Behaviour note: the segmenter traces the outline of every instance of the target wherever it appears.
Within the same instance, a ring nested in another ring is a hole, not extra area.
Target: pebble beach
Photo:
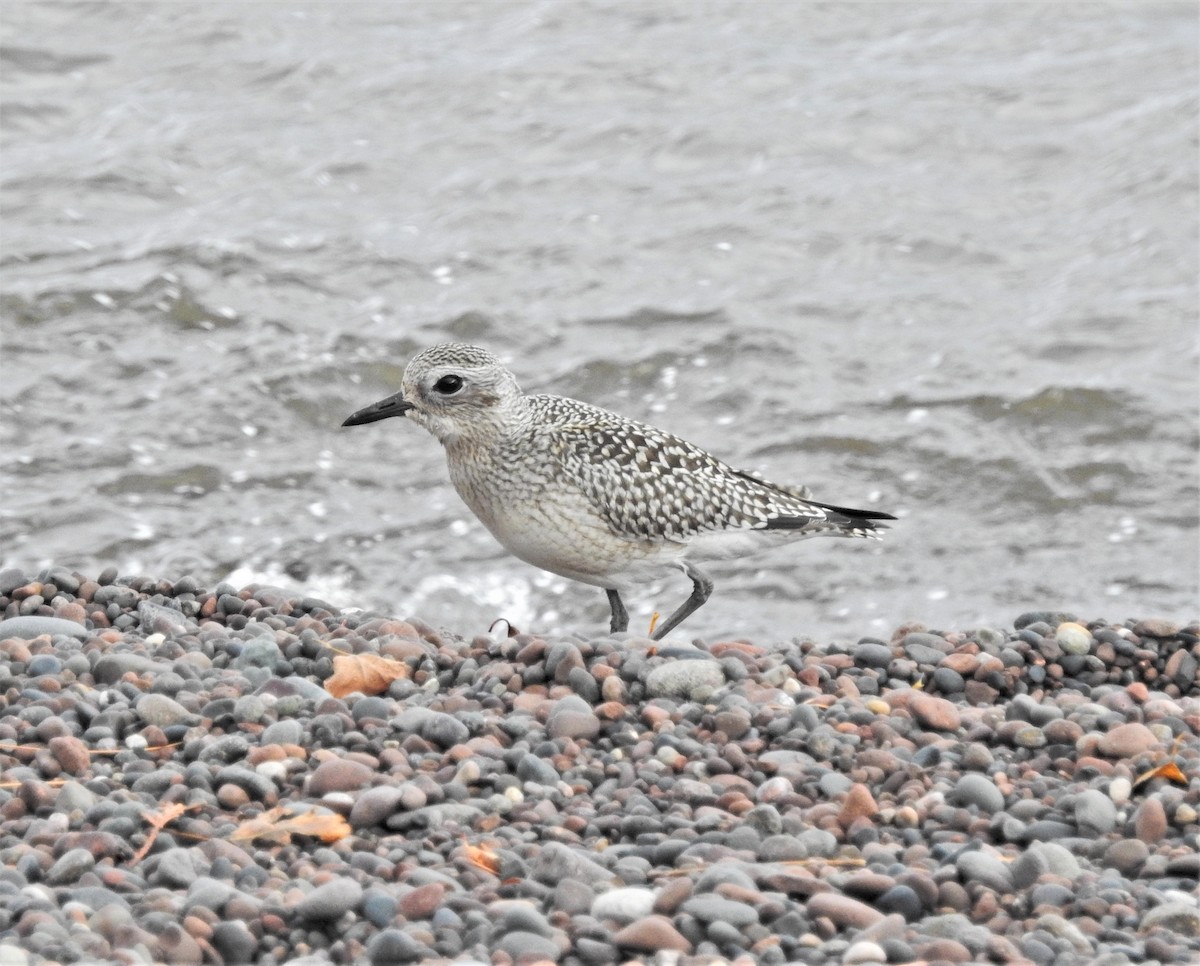
[[[340,964],[459,963],[865,964],[886,963],[1180,964],[1200,961],[1200,622],[1146,616],[1109,621],[1044,609],[1011,616],[1011,625],[945,631],[909,623],[883,639],[691,642],[687,629],[660,643],[634,634],[543,637],[498,625],[468,638],[409,617],[343,610],[280,589],[50,570],[0,570],[0,966],[52,963]]]

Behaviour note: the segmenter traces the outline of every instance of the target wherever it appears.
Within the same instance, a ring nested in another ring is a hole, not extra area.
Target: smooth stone
[[[602,729],[600,720],[590,707],[579,708],[565,705],[568,699],[563,699],[547,718],[546,729],[548,736],[552,738],[582,738],[590,740],[596,738]],[[585,703],[579,697],[572,695],[581,704]]]
[[[32,657],[26,668],[27,675],[31,678],[35,678],[47,675],[54,676],[61,674],[63,663],[55,656],[51,654],[40,654]]]
[[[693,945],[675,928],[670,919],[661,915],[651,915],[629,924],[613,935],[612,940],[617,947],[641,952],[671,951],[689,953],[693,950]]]
[[[885,913],[895,913],[900,915],[908,922],[913,922],[920,918],[926,909],[917,893],[909,885],[899,884],[892,887],[876,898],[873,903],[874,907]]]
[[[922,692],[915,693],[909,702],[909,708],[916,720],[922,725],[933,730],[942,731],[954,731],[961,726],[961,718],[956,706],[948,700]]]
[[[562,843],[550,842],[529,862],[529,871],[535,880],[553,886],[563,879],[572,878],[587,884],[607,883],[613,881],[614,876],[611,872],[591,859],[581,851],[577,851]]]
[[[65,619],[45,616],[29,615],[8,618],[0,621],[0,640],[12,638],[24,640],[32,640],[42,635],[57,636],[63,635],[85,640],[93,633],[80,624]]]
[[[306,790],[309,795],[319,797],[332,792],[350,792],[362,789],[369,785],[375,775],[374,771],[366,765],[351,759],[338,758],[325,761],[318,765],[309,776]]]
[[[1155,795],[1145,799],[1138,807],[1133,816],[1133,823],[1134,833],[1137,839],[1147,844],[1155,844],[1159,842],[1166,836],[1169,826],[1166,812],[1161,799]]]
[[[552,939],[535,933],[522,930],[516,930],[504,933],[492,947],[492,953],[499,952],[511,957],[514,962],[532,962],[540,960],[557,961],[561,954],[559,947]]]
[[[217,923],[213,930],[212,944],[228,964],[253,962],[257,955],[258,942],[246,924],[239,920],[230,920]]]
[[[892,649],[887,645],[869,642],[856,644],[853,654],[854,663],[859,666],[879,669],[888,668],[893,658]]]
[[[464,743],[470,739],[471,735],[470,729],[457,718],[452,715],[442,712],[431,712],[420,728],[421,737],[432,744],[445,749]]]
[[[98,684],[115,684],[128,673],[140,675],[163,673],[170,670],[169,666],[138,654],[123,652],[106,654],[99,658],[92,670],[93,677]]]
[[[1155,928],[1162,928],[1193,939],[1200,936],[1200,905],[1194,902],[1168,901],[1149,910],[1143,915],[1141,926],[1143,933]]]
[[[1064,651],[1069,654],[1082,655],[1089,653],[1093,643],[1091,632],[1085,627],[1077,623],[1071,622],[1064,622],[1058,626],[1055,632],[1055,638]]]
[[[347,912],[354,910],[362,900],[363,888],[354,879],[339,877],[319,886],[301,900],[296,909],[300,917],[309,921],[327,922],[338,919]]]
[[[397,964],[418,963],[431,958],[431,950],[423,944],[403,930],[395,928],[388,928],[382,930],[370,940],[366,950],[366,957],[371,966],[397,966]],[[289,960],[289,966],[295,966],[295,960]]]
[[[348,821],[352,828],[360,829],[383,825],[390,816],[402,808],[405,797],[405,790],[403,786],[391,785],[381,785],[364,790],[357,798],[349,814]]]
[[[1097,751],[1104,756],[1119,759],[1133,758],[1137,755],[1155,748],[1159,743],[1159,739],[1149,727],[1137,722],[1128,722],[1116,726],[1099,737],[1097,744]]]
[[[1010,867],[1010,873],[1015,887],[1019,889],[1028,888],[1050,869],[1049,860],[1039,852],[1033,849],[1027,849],[1015,858]]]
[[[167,887],[185,889],[191,886],[200,876],[208,871],[208,864],[198,852],[188,848],[175,847],[162,853],[155,871],[154,881]]]
[[[138,699],[135,706],[138,716],[148,725],[152,725],[163,729],[179,724],[192,724],[200,722],[199,716],[188,711],[183,705],[166,695],[158,693],[149,693]]]
[[[76,811],[86,812],[94,806],[98,800],[98,796],[78,781],[68,780],[60,788],[55,803],[55,810],[67,814]]]
[[[960,854],[956,863],[959,874],[965,882],[976,882],[1000,893],[1006,893],[1013,889],[1013,880],[1009,866],[997,857],[982,851],[967,851]]]
[[[683,903],[680,911],[706,923],[725,922],[739,929],[759,922],[758,912],[748,905],[728,899],[714,893],[705,893],[694,896]]]
[[[1117,815],[1116,806],[1110,798],[1098,789],[1087,789],[1077,796],[1074,805],[1074,818],[1082,835],[1102,837],[1110,833],[1116,827]]]
[[[96,863],[95,858],[87,848],[75,848],[67,851],[52,865],[46,874],[46,882],[51,885],[67,885],[77,881],[80,877],[94,868]]]
[[[1045,861],[1049,871],[1068,879],[1073,880],[1080,875],[1081,869],[1077,858],[1065,847],[1053,842],[1032,842],[1027,851],[1041,856]]]
[[[1104,865],[1112,867],[1128,877],[1135,876],[1148,859],[1150,853],[1148,845],[1139,838],[1120,840],[1109,845],[1104,854]]]
[[[396,898],[379,887],[370,887],[364,890],[364,897],[361,905],[363,917],[380,929],[386,929],[393,921],[398,910],[398,902]]]
[[[619,922],[626,923],[649,916],[654,907],[657,893],[648,889],[631,887],[612,889],[597,895],[591,905],[590,914],[597,919],[611,919]]]
[[[209,876],[201,876],[188,887],[186,899],[184,903],[184,911],[199,907],[219,914],[223,911],[225,904],[233,897],[238,894],[238,890],[230,884],[213,878]]]
[[[286,745],[298,745],[303,737],[303,726],[300,721],[293,719],[284,719],[272,723],[265,728],[259,738],[259,743],[264,746],[273,744]]]
[[[917,643],[906,643],[902,645],[905,655],[919,666],[928,667],[936,667],[946,658],[946,653],[936,648]]]
[[[820,892],[811,896],[806,903],[805,912],[810,919],[821,917],[829,918],[835,925],[860,929],[868,927],[883,920],[885,914],[867,903],[833,892]]]
[[[980,773],[970,772],[961,776],[957,781],[949,797],[952,803],[968,807],[973,805],[986,814],[992,814],[1003,811],[1005,802],[1003,794],[991,779]]]
[[[446,892],[445,886],[440,883],[432,882],[417,887],[400,897],[397,902],[398,911],[409,921],[420,920],[430,918],[441,904]]]
[[[519,759],[515,771],[516,777],[523,782],[531,782],[552,788],[560,779],[560,775],[551,763],[532,753],[527,753]]]
[[[595,891],[584,883],[569,879],[565,879],[556,884],[554,888],[554,900],[551,908],[563,911],[571,915],[591,911],[592,916],[597,915],[592,910],[596,895]]]
[[[650,697],[667,698],[674,697],[697,701],[706,699],[725,684],[725,671],[719,662],[709,659],[669,661],[654,668],[645,676],[645,687]]]

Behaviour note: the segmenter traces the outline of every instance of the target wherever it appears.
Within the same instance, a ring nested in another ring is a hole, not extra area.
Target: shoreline
[[[88,577],[52,567],[36,575],[0,570],[0,963],[195,963],[630,962],[672,952],[680,963],[1183,962],[1200,956],[1200,624],[1148,618],[1114,625],[1041,610],[1019,615],[1012,627],[938,633],[913,624],[855,643],[718,641],[700,645],[628,635],[458,638],[412,619],[343,611],[266,586],[205,588],[193,579]]]

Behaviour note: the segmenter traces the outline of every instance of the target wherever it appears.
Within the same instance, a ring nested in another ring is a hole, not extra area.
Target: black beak
[[[391,417],[400,416],[410,409],[414,408],[413,404],[404,399],[401,393],[397,393],[384,399],[356,411],[344,420],[342,426],[354,426],[370,423]]]

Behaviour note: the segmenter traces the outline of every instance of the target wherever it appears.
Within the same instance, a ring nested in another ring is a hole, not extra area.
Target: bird
[[[512,555],[540,569],[605,590],[611,614],[610,633],[628,630],[628,614],[622,596],[680,569],[693,582],[690,596],[649,634],[660,641],[707,601],[715,585],[701,565],[708,561],[739,557],[787,542],[820,535],[879,538],[892,514],[815,502],[808,488],[779,485],[735,468],[675,435],[573,398],[522,392],[515,376],[487,349],[462,343],[442,343],[419,352],[405,367],[398,392],[353,412],[341,424],[348,428],[395,417],[407,418],[430,432],[444,447],[451,483],[471,511]]]

